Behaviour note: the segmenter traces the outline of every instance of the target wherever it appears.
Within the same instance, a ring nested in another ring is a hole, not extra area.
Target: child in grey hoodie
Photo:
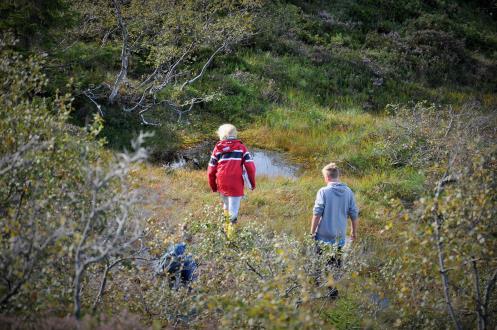
[[[335,163],[330,163],[323,168],[322,172],[327,186],[320,189],[317,194],[313,210],[313,214],[311,226],[311,234],[315,239],[326,243],[337,244],[339,248],[343,247],[345,243],[347,223],[347,218],[350,217],[352,226],[351,239],[354,240],[357,238],[358,209],[355,202],[354,193],[346,184],[339,182],[339,170]]]

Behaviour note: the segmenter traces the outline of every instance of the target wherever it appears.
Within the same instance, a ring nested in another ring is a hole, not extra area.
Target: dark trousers
[[[321,283],[321,277],[322,275],[337,269],[340,269],[342,266],[342,261],[341,257],[342,253],[342,248],[338,246],[336,253],[328,258],[326,261],[326,268],[323,270],[319,270],[316,277],[316,283],[319,287]],[[338,299],[338,291],[335,287],[331,286],[327,286],[328,291],[327,296],[332,299]],[[323,256],[323,250],[320,245],[316,242],[316,252],[319,256]]]
[[[331,270],[333,268],[341,269],[342,265],[342,258],[341,260],[342,252],[342,248],[338,247],[336,252],[334,256],[329,257],[326,263],[327,268]],[[317,242],[316,244],[316,253],[320,256],[322,256],[323,252],[323,251],[321,247]]]

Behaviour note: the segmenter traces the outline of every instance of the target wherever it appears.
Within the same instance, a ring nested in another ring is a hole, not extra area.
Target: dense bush
[[[344,269],[328,273],[320,271],[325,268],[326,261],[336,252],[332,249],[326,250],[320,258],[316,253],[314,244],[311,240],[299,241],[285,234],[272,232],[262,225],[247,223],[238,229],[236,240],[227,240],[222,228],[223,219],[221,208],[205,206],[203,212],[188,219],[186,236],[194,237],[187,249],[199,264],[198,279],[187,287],[176,290],[170,288],[167,278],[162,276],[153,280],[145,273],[140,276],[144,280],[140,281],[148,311],[156,320],[162,320],[163,325],[196,327],[208,325],[217,328],[284,328],[293,329],[323,326],[323,318],[316,306],[329,300],[326,289],[327,285],[341,286],[352,263],[346,255]],[[148,243],[153,250],[164,245],[161,235]],[[178,232],[173,230],[166,240],[170,242],[178,239]],[[346,321],[357,324],[357,318],[351,318]]]
[[[96,264],[126,253],[141,234],[139,218],[134,216],[133,208],[137,195],[127,187],[127,173],[132,162],[142,160],[146,153],[135,143],[135,153],[128,155],[108,156],[103,148],[103,143],[95,138],[101,129],[101,120],[97,117],[92,125],[85,129],[76,128],[67,123],[71,105],[71,95],[54,95],[53,99],[43,97],[44,89],[47,85],[47,80],[43,72],[43,60],[38,56],[25,57],[11,49],[15,43],[11,35],[3,35],[0,41],[0,73],[2,77],[0,129],[4,143],[0,147],[0,212],[2,219],[0,253],[0,307],[2,311],[23,313],[29,311],[53,308],[67,313],[67,302],[73,294],[76,317],[80,312],[81,283],[86,279],[86,270]]]
[[[5,1],[0,4],[0,33],[4,33],[8,31],[13,32],[20,42],[17,46],[27,50],[31,47],[43,47],[44,43],[54,43],[56,37],[61,35],[60,33],[62,29],[71,26],[74,21],[74,17],[68,12],[69,4],[67,0],[43,0],[35,2],[27,0],[19,0],[17,1]]]
[[[440,31],[432,30],[418,30],[408,37],[405,58],[413,73],[419,78],[424,79],[430,83],[436,85],[449,81],[454,81],[458,79],[468,66],[466,62],[467,58],[464,48],[464,41],[455,38],[451,35]]]
[[[437,106],[421,103],[414,106],[397,109],[396,131],[390,133],[388,148],[392,153],[392,161],[401,166],[411,166],[415,169],[421,169],[428,175],[425,185],[432,189],[426,190],[409,209],[401,200],[392,198],[388,213],[388,220],[384,231],[387,236],[394,226],[401,232],[401,238],[396,235],[390,237],[399,245],[404,245],[401,255],[387,249],[393,258],[381,266],[380,277],[376,282],[387,295],[392,295],[400,308],[398,323],[407,326],[438,327],[447,322],[456,323],[465,328],[478,324],[480,328],[491,327],[496,321],[494,317],[495,295],[494,289],[497,278],[497,268],[493,248],[497,243],[493,221],[497,198],[495,194],[495,128],[497,124],[495,114],[482,112],[477,106],[469,104],[459,111],[447,110]],[[410,306],[418,306],[413,310]]]

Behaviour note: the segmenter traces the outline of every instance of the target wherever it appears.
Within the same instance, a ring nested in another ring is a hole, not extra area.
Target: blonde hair
[[[336,164],[332,162],[323,167],[322,172],[323,176],[324,176],[331,179],[337,179],[339,176],[339,170]]]
[[[222,124],[218,129],[217,133],[219,137],[220,140],[225,140],[231,138],[237,138],[237,130],[235,126],[230,124]]]

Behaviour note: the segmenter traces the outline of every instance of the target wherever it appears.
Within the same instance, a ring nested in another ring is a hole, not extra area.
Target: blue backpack
[[[197,276],[195,272],[197,265],[192,256],[190,255],[185,255],[186,247],[186,243],[180,243],[171,245],[158,261],[155,267],[155,272],[158,274],[164,274],[169,275],[172,287],[178,288],[180,284],[186,285],[188,283],[195,280]]]

